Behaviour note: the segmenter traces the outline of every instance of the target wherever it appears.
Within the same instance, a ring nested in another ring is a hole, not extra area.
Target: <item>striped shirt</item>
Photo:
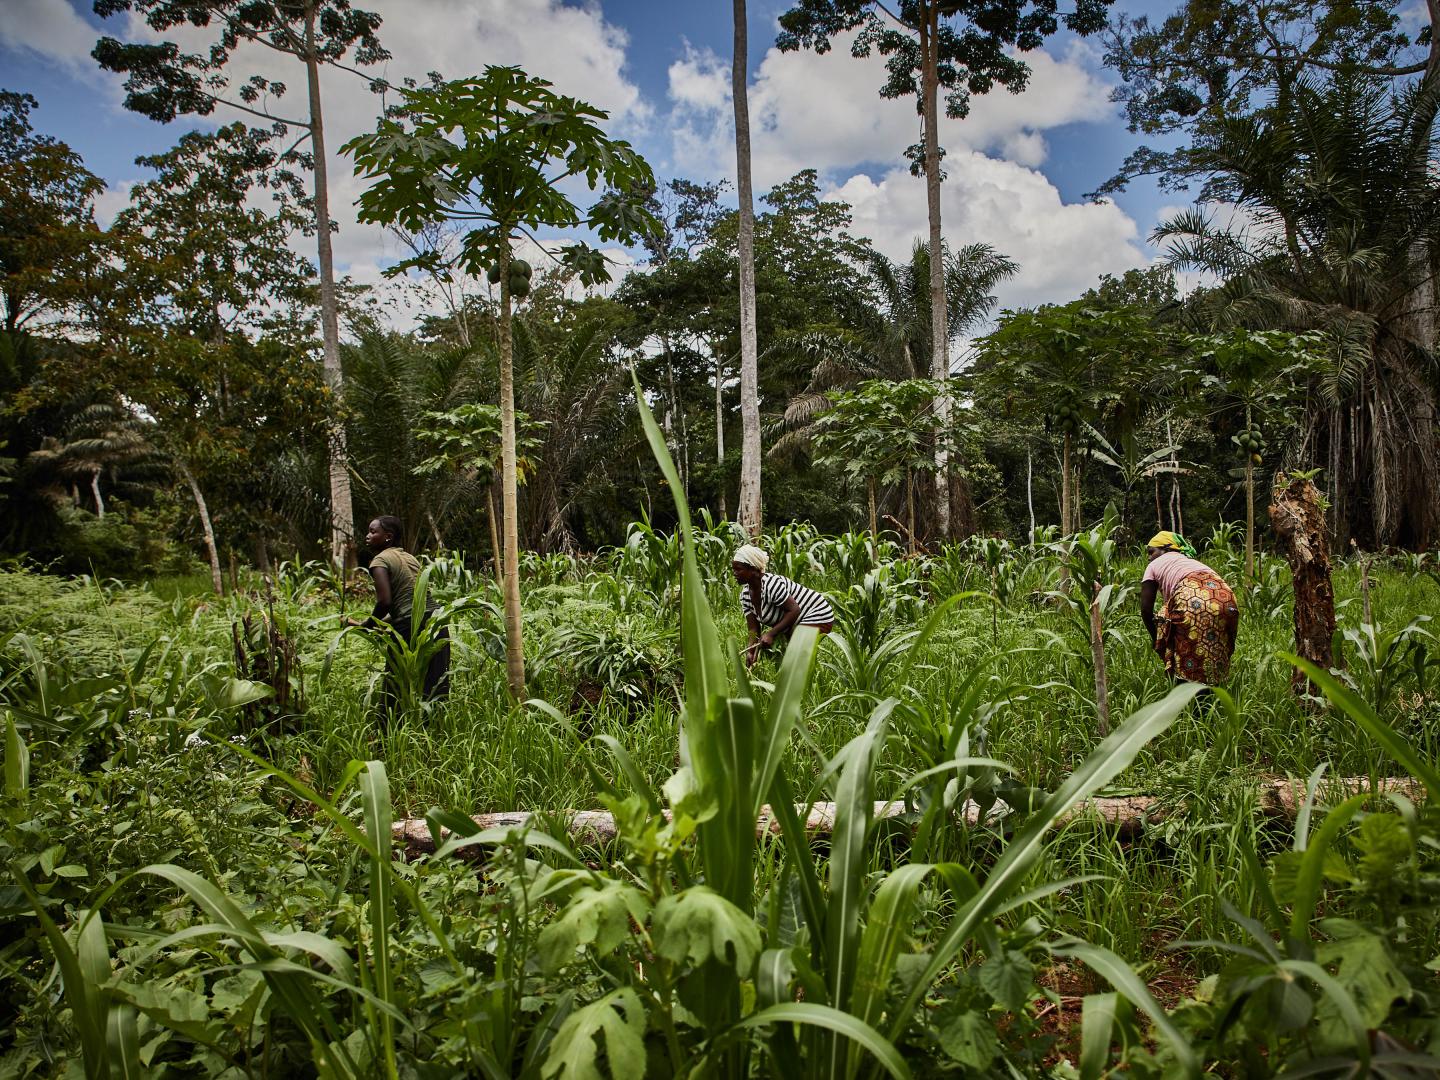
[[[779,574],[763,573],[760,586],[761,611],[754,613],[749,585],[741,585],[741,608],[746,616],[756,614],[760,625],[775,626],[783,617],[786,600],[793,599],[801,610],[796,625],[824,625],[834,621],[834,613],[828,600],[824,595]]]

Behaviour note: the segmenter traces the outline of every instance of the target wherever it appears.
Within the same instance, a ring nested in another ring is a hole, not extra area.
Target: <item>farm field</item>
[[[148,1069],[180,1075],[478,1075],[664,1075],[696,1068],[766,1071],[835,1054],[835,1070],[1035,1075],[1172,1074],[1209,1064],[1230,1076],[1404,1050],[1434,1023],[1433,825],[1404,798],[1349,800],[1330,778],[1411,777],[1405,764],[1353,715],[1370,709],[1421,763],[1433,762],[1440,709],[1429,619],[1440,593],[1429,557],[1374,559],[1365,568],[1373,626],[1364,625],[1360,563],[1337,568],[1336,591],[1350,702],[1338,709],[1291,693],[1289,571],[1265,557],[1247,590],[1228,698],[1177,701],[1133,611],[1141,563],[1117,556],[1106,568],[1105,648],[1112,718],[1150,715],[1150,729],[1101,769],[1088,623],[1068,598],[1060,545],[976,540],[910,559],[893,542],[787,526],[768,539],[775,565],[833,597],[840,621],[816,651],[810,685],[769,657],[755,666],[747,731],[761,744],[793,722],[779,772],[797,801],[836,802],[835,836],[762,840],[695,800],[703,753],[677,774],[683,690],[680,541],[637,524],[626,545],[588,559],[527,556],[522,573],[534,704],[507,704],[494,579],[458,554],[428,559],[429,585],[441,601],[484,600],[454,615],[453,693],[383,729],[372,720],[379,651],[341,626],[335,579],[319,565],[283,564],[269,580],[247,572],[221,601],[178,579],[138,587],[10,569],[0,580],[7,738],[6,857],[20,887],[6,888],[7,1074],[58,1075],[131,1039]],[[368,853],[388,846],[390,816],[466,829],[455,815],[532,810],[545,842],[497,831],[475,838],[479,864],[451,851],[383,865]],[[721,639],[744,640],[728,564],[734,539],[726,527],[696,530],[696,565]],[[1020,844],[1068,783],[1069,797],[1150,795],[1149,820],[1113,824],[1080,813]],[[621,839],[600,848],[566,840],[563,810],[611,808]],[[1316,807],[1294,818],[1259,805],[1258,786],[1275,779],[1313,780]],[[108,947],[115,975],[58,992],[51,950],[73,949],[82,973]],[[1235,531],[1220,528],[1202,555],[1232,581],[1243,577]],[[864,1020],[880,1052],[830,1015],[763,1014],[787,1000]],[[723,989],[748,1027],[704,1011]],[[906,799],[901,817],[870,821],[874,800]],[[860,966],[859,983],[835,984],[843,956]],[[984,825],[965,820],[967,798],[990,812]],[[958,942],[948,936],[966,911],[977,916]],[[969,908],[1002,868],[1014,875]],[[1232,948],[1254,950],[1242,978]]]

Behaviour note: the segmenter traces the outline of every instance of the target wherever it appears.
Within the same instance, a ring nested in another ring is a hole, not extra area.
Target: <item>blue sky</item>
[[[370,0],[387,19],[380,34],[394,53],[389,78],[436,69],[454,78],[488,63],[516,63],[611,111],[615,130],[635,142],[662,177],[725,178],[733,168],[728,85],[732,30],[728,0],[608,0],[578,4],[552,0]],[[1146,240],[1162,208],[1177,201],[1142,184],[1112,205],[1086,205],[1082,196],[1106,179],[1136,143],[1107,94],[1115,78],[1099,64],[1099,45],[1061,35],[1032,57],[1033,87],[1019,97],[1000,91],[976,102],[971,119],[946,123],[941,136],[949,151],[945,197],[946,236],[953,244],[982,239],[1018,259],[1023,270],[1001,297],[1008,305],[1070,299],[1104,272],[1116,273],[1156,257]],[[855,205],[856,227],[893,256],[901,256],[924,227],[923,186],[909,176],[899,151],[919,137],[912,104],[882,101],[878,61],[855,61],[842,46],[825,57],[774,52],[775,19],[787,4],[775,0],[750,0],[751,93],[757,193],[805,166],[817,167],[827,190]],[[101,202],[104,215],[124,204],[126,184],[146,177],[133,158],[172,146],[188,122],[161,126],[122,109],[118,80],[99,71],[88,55],[99,25],[87,5],[63,0],[6,0],[7,16],[0,24],[0,86],[31,92],[40,102],[35,126],[70,143],[111,187]],[[342,230],[336,254],[356,280],[372,281],[396,254],[393,241],[348,219],[348,206],[359,189],[344,161],[336,161],[334,199]],[[358,83],[335,75],[324,88],[332,147],[371,123],[376,103]],[[1116,10],[1161,16],[1173,7],[1169,2],[1126,0]],[[125,37],[127,27],[113,20],[104,31]],[[290,108],[304,107],[298,89],[287,98]]]

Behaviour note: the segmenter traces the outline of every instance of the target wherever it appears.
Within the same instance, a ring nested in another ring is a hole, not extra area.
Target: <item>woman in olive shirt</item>
[[[368,568],[375,584],[376,602],[369,620],[352,621],[352,625],[374,628],[388,627],[403,641],[410,642],[414,623],[412,607],[415,583],[421,570],[418,560],[398,543],[403,530],[402,523],[396,516],[384,515],[370,521],[366,535],[366,545],[373,554]],[[424,700],[431,700],[448,694],[448,667],[450,651],[448,629],[441,626],[436,636],[442,645],[428,662],[423,685]],[[383,696],[385,712],[391,712],[398,695],[397,657],[393,650],[387,650],[387,675]],[[419,616],[421,622],[431,614],[428,609]]]

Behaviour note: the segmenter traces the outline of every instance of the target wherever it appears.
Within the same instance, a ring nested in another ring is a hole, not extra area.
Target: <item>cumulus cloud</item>
[[[609,112],[608,130],[632,137],[647,130],[654,111],[625,70],[628,38],[624,30],[606,21],[597,3],[578,5],[557,0],[372,0],[364,6],[383,16],[380,36],[393,58],[365,72],[398,85],[406,77],[422,79],[433,70],[450,79],[479,73],[487,64],[518,65],[531,74],[551,80],[558,92],[578,97]],[[332,215],[341,227],[335,241],[336,264],[357,279],[378,276],[378,267],[401,256],[398,243],[379,229],[357,224],[353,206],[364,185],[338,150],[346,140],[373,127],[383,102],[353,74],[327,69],[322,72]],[[99,35],[66,0],[5,0],[5,18],[0,19],[0,45],[29,50],[62,64],[82,66],[89,74],[97,71],[88,55]],[[261,48],[241,44],[228,70],[236,84],[255,73],[284,82],[290,90],[283,98],[265,103],[276,116],[297,121],[306,117],[303,68],[288,59]],[[154,40],[158,37],[134,14],[108,22],[100,32],[131,40]],[[182,26],[168,34],[184,48],[207,48],[214,33]],[[122,205],[126,184],[107,190],[97,211],[108,221]],[[227,123],[243,115],[222,107],[200,123]],[[309,243],[301,241],[300,248],[314,257]],[[120,80],[106,78],[113,90]]]
[[[997,288],[1002,306],[1013,307],[1067,299],[1094,285],[1101,273],[1117,274],[1148,262],[1139,245],[1136,223],[1112,203],[1066,204],[1044,175],[1017,164],[972,151],[947,158],[948,178],[942,189],[942,218],[951,243],[985,242],[1020,263],[1019,274]],[[925,187],[905,169],[893,169],[877,181],[864,174],[855,174],[829,194],[852,205],[856,232],[870,237],[890,259],[908,258],[914,240],[927,234]]]
[[[905,148],[921,139],[921,127],[913,99],[888,100],[877,94],[886,77],[880,57],[857,60],[849,55],[849,40],[841,40],[824,56],[811,52],[783,53],[772,47],[762,61],[749,90],[754,179],[762,190],[809,166],[825,173],[866,164],[890,164],[901,160]],[[1108,87],[1093,75],[1085,47],[1075,44],[1060,58],[1040,50],[1025,57],[1032,70],[1029,90],[1019,96],[1000,89],[972,101],[970,115],[963,120],[941,120],[941,143],[952,156],[970,150],[997,152],[1033,168],[1047,157],[1043,131],[1072,122],[1103,119],[1113,114]],[[728,60],[708,50],[690,48],[669,68],[669,95],[673,106],[672,163],[676,173],[734,178],[733,122]]]
[[[0,21],[0,46],[34,53],[74,68],[89,71],[94,69],[89,55],[97,38],[96,32],[66,0],[6,0],[4,14]]]

